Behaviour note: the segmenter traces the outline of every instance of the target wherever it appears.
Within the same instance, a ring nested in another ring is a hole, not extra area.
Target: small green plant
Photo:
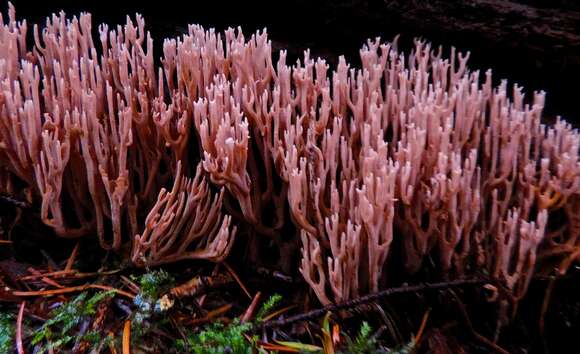
[[[253,350],[256,346],[257,337],[247,335],[252,327],[252,323],[241,323],[239,318],[235,318],[230,324],[226,325],[220,322],[216,322],[209,325],[202,331],[198,333],[190,333],[185,340],[178,340],[176,349],[180,352],[189,352],[197,354],[220,354],[224,353],[241,354],[253,353]],[[282,299],[282,295],[274,294],[259,309],[256,316],[256,322],[261,322],[266,315],[278,306]]]
[[[347,336],[346,343],[346,347],[340,351],[341,353],[362,354],[374,353],[378,352],[377,343],[376,339],[371,336],[372,328],[365,320],[362,324],[357,336],[353,339]]]
[[[415,340],[411,340],[411,341],[391,351],[388,352],[391,354],[407,354],[414,353],[416,348],[416,344]]]
[[[14,319],[12,315],[7,313],[0,313],[0,353],[8,353],[14,351],[13,344],[14,346],[14,338],[15,332],[14,323]]]
[[[179,340],[177,344],[180,351],[186,351],[198,354],[220,354],[224,353],[241,354],[251,354],[254,346],[252,342],[248,341],[244,335],[251,327],[251,323],[240,323],[239,319],[236,319],[226,326],[220,322],[213,323],[199,333],[189,335],[186,340]]]
[[[347,336],[346,339],[346,348],[342,352],[346,353],[361,354],[371,353],[376,345],[376,340],[373,338],[371,338],[371,333],[372,329],[370,325],[366,322],[363,322],[357,335],[354,339]]]
[[[36,332],[32,339],[32,344],[37,345],[46,342],[45,345],[40,346],[39,353],[43,353],[51,349],[61,349],[72,343],[77,337],[73,331],[82,321],[87,319],[96,314],[98,304],[104,300],[113,297],[115,293],[114,291],[107,291],[105,292],[99,292],[88,298],[88,292],[83,292],[72,300],[65,303],[51,312],[51,316]],[[99,332],[89,332],[83,335],[81,339],[95,346],[101,339]]]
[[[268,314],[270,312],[277,307],[282,300],[282,296],[278,294],[274,294],[264,303],[258,312],[256,316],[256,321],[261,322]]]

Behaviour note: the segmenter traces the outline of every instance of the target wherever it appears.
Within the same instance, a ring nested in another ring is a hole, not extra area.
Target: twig
[[[328,312],[335,312],[355,308],[361,305],[373,302],[385,297],[397,294],[430,290],[437,290],[470,285],[480,285],[492,282],[490,279],[465,279],[446,282],[430,283],[425,283],[388,289],[351,300],[338,304],[332,304],[301,314],[289,317],[287,319],[275,320],[261,323],[255,328],[262,329],[280,327],[297,322],[304,321],[323,316]]]

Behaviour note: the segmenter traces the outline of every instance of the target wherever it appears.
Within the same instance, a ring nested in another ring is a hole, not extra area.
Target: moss
[[[256,346],[257,338],[249,334],[252,327],[252,323],[241,323],[238,317],[231,324],[225,325],[219,322],[213,323],[200,332],[188,334],[186,339],[176,341],[176,349],[180,352],[189,352],[199,354],[219,354],[223,353],[242,354],[253,353]],[[261,322],[266,315],[278,306],[282,299],[282,295],[276,294],[268,299],[260,308],[256,316],[256,321]]]
[[[133,319],[131,323],[131,340],[134,345],[138,345],[141,341],[144,335],[148,333],[153,325],[150,320],[155,314],[162,312],[157,303],[158,298],[166,291],[175,285],[175,280],[169,273],[164,270],[157,270],[148,272],[138,277],[133,276],[132,280],[138,283],[141,291],[135,297],[133,302],[137,309],[133,315]],[[155,326],[164,325],[163,321],[167,321],[166,317],[155,320]]]
[[[114,291],[107,291],[105,292],[99,292],[88,298],[88,292],[83,292],[73,299],[63,304],[51,312],[50,317],[35,333],[31,342],[34,346],[41,344],[39,353],[43,353],[51,349],[61,349],[65,348],[78,338],[74,331],[81,322],[88,319],[96,314],[98,304],[105,300],[114,296]],[[81,339],[88,342],[93,346],[97,345],[101,339],[99,332],[87,332]]]
[[[12,315],[7,313],[0,313],[0,353],[8,353],[14,350],[13,346],[15,333],[14,319]]]
[[[247,323],[240,323],[239,319],[235,319],[233,322],[226,326],[219,322],[214,323],[210,325],[204,330],[198,333],[189,335],[186,340],[179,341],[177,350],[190,352],[198,354],[220,354],[224,353],[239,354],[251,354],[254,347],[254,341],[248,341],[244,335],[251,329],[251,324]]]
[[[140,287],[140,294],[142,298],[157,299],[166,286],[170,286],[175,282],[172,276],[164,270],[160,270],[156,271],[147,272],[137,279]]]

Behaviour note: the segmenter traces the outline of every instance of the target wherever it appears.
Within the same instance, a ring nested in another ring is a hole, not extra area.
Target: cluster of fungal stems
[[[68,20],[63,13],[48,18],[44,28],[32,27],[33,43],[29,43],[27,22],[16,20],[13,6],[9,8],[7,19],[0,19],[0,192],[39,203],[42,221],[63,238],[97,234],[104,249],[118,250],[125,241],[131,242],[133,263],[141,266],[194,258],[219,262],[228,255],[240,224],[257,236],[270,239],[283,252],[302,242],[299,270],[322,304],[345,301],[386,287],[387,262],[397,246],[398,264],[388,263],[411,273],[418,271],[428,256],[436,262],[444,277],[460,277],[483,270],[504,284],[517,299],[525,294],[538,258],[555,260],[562,274],[580,255],[580,134],[562,119],[549,126],[542,123],[543,91],[527,99],[519,86],[509,89],[506,80],[494,87],[491,73],[468,70],[468,56],[452,52],[448,58],[419,39],[408,56],[399,51],[396,44],[370,40],[360,49],[361,68],[351,68],[342,56],[333,70],[323,59],[311,59],[309,51],[291,67],[283,50],[274,58],[265,30],[246,39],[240,30],[228,29],[223,34],[192,25],[184,36],[164,41],[160,66],[155,64],[152,41],[140,16],[118,27],[99,26],[99,46],[94,43],[89,13]],[[288,229],[295,230],[295,236],[287,237]]]

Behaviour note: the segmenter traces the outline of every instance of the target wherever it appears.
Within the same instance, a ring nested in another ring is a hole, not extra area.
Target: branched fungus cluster
[[[362,68],[351,68],[342,56],[333,70],[323,59],[312,59],[308,51],[291,67],[283,50],[274,62],[271,45],[264,31],[245,39],[241,31],[230,29],[221,34],[190,25],[187,35],[164,41],[160,67],[154,64],[153,43],[140,16],[115,29],[100,25],[99,47],[92,40],[90,14],[69,20],[62,14],[49,17],[43,30],[33,27],[34,44],[27,43],[27,21],[17,22],[12,6],[7,19],[0,22],[0,171],[1,193],[24,196],[40,206],[42,220],[63,238],[97,234],[103,248],[118,250],[124,241],[132,241],[132,260],[138,265],[158,264],[188,258],[222,261],[233,245],[237,224],[243,223],[254,234],[271,240],[284,253],[294,241],[302,243],[300,272],[322,303],[341,302],[385,287],[387,262],[395,246],[403,257],[390,265],[414,273],[421,268],[426,257],[432,257],[444,277],[460,277],[483,270],[503,284],[517,299],[524,295],[538,258],[557,260],[562,273],[580,256],[580,134],[562,119],[551,125],[542,124],[543,92],[526,99],[520,86],[493,85],[491,72],[470,71],[467,66],[468,55],[452,53],[448,59],[421,40],[406,57],[394,44],[369,41],[360,51]],[[295,237],[284,235],[290,220],[295,227]]]

